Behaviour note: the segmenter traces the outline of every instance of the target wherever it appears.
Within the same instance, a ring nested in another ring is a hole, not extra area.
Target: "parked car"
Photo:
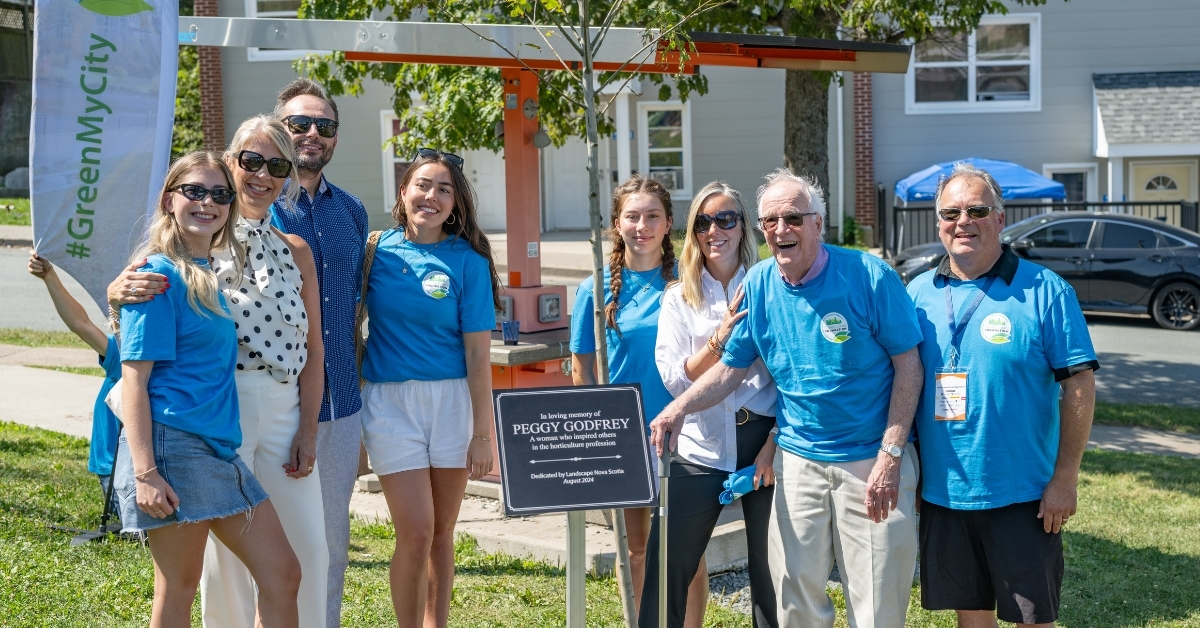
[[[1085,311],[1148,314],[1164,329],[1191,330],[1200,327],[1200,235],[1159,221],[1121,214],[1094,213],[1082,211],[1065,211],[1038,215],[1006,227],[1000,237],[1018,256],[1053,270],[1074,287],[1081,306]],[[914,277],[938,266],[947,252],[940,241],[910,247],[897,254],[893,264],[906,284]]]

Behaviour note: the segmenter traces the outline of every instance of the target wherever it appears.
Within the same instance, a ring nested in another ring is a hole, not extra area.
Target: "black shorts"
[[[1064,565],[1061,534],[1045,533],[1042,520],[1037,518],[1039,500],[992,509],[980,510],[955,510],[923,501],[919,522],[922,607],[929,610],[995,610],[999,619],[1007,622],[1033,624],[1055,622],[1058,616]]]

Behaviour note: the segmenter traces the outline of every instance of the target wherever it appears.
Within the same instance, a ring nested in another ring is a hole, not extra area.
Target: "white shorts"
[[[378,476],[424,468],[465,468],[468,448],[473,434],[472,406],[466,378],[433,381],[409,381],[397,383],[366,383],[362,391],[362,437],[373,469]]]

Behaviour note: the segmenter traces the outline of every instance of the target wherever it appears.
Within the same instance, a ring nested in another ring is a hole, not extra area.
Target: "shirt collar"
[[[1002,254],[989,270],[979,277],[982,278],[996,276],[1003,280],[1007,285],[1011,285],[1017,271],[1019,263],[1019,258],[1011,249],[1008,244],[1002,244]],[[936,270],[936,274],[947,279],[961,279],[951,270],[950,261],[950,256],[946,255],[939,264]]]
[[[315,196],[329,194],[331,191],[330,187],[327,183],[326,179],[322,173],[318,187]],[[280,195],[280,199],[285,197],[289,186],[293,184],[293,179],[289,177],[285,182],[284,187]],[[303,196],[307,196],[307,191],[302,186],[300,194]]]
[[[781,277],[786,284],[797,286],[803,286],[813,281],[818,277],[828,264],[829,256],[828,252],[824,244],[821,244],[818,249],[817,257],[806,273],[797,284],[792,284],[783,274],[782,270],[779,271]]]
[[[711,275],[705,266],[701,262],[701,279],[703,284],[707,284],[715,293],[725,293],[726,291],[722,286],[720,282]],[[746,272],[745,266],[739,265],[738,269],[727,286],[735,291],[737,286],[741,284]],[[733,292],[726,294],[727,300]]]

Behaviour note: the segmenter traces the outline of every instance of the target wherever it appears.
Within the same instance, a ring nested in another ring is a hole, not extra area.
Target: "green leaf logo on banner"
[[[142,0],[77,0],[83,8],[98,14],[115,17],[131,15],[146,11],[151,11],[155,8]]]

